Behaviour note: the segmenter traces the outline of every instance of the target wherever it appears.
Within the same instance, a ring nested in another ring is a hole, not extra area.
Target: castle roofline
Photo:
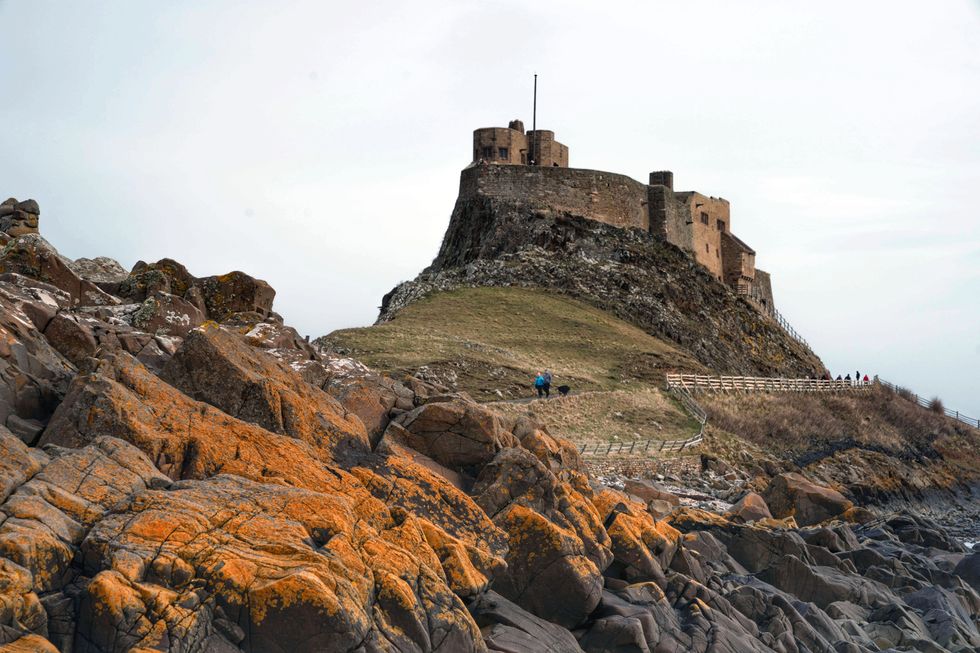
[[[722,235],[725,237],[731,238],[737,246],[738,246],[744,251],[751,254],[756,254],[755,250],[752,248],[739,238],[730,232],[726,232]]]

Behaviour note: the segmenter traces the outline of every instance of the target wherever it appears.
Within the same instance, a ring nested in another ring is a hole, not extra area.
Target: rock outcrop
[[[28,200],[19,202],[14,198],[9,198],[0,204],[0,231],[12,237],[34,233],[38,233],[40,212],[37,202],[33,200]]]
[[[437,258],[415,280],[399,285],[384,297],[378,322],[390,321],[402,307],[430,293],[469,286],[513,286],[542,288],[581,299],[682,347],[710,368],[720,372],[769,376],[803,376],[825,369],[818,357],[714,277],[682,250],[653,235],[633,229],[622,229],[571,214],[533,213],[519,203],[476,197],[459,197]]]
[[[797,473],[788,473],[775,476],[765,493],[765,502],[776,517],[794,517],[798,525],[805,526],[819,523],[842,515],[853,507],[853,503],[835,490],[812,482]]]
[[[270,288],[242,274],[198,280],[173,260],[140,266],[121,280],[110,264],[72,267],[34,233],[13,236],[0,259],[8,268],[0,279],[0,651],[247,651],[428,652],[781,651],[976,650],[980,645],[976,559],[936,524],[906,513],[864,523],[845,521],[855,510],[832,491],[792,475],[776,477],[765,497],[776,516],[792,514],[804,527],[768,517],[758,495],[748,495],[728,516],[685,507],[676,495],[650,483],[632,483],[624,493],[587,476],[575,447],[529,417],[505,417],[468,398],[410,377],[393,379],[309,345],[272,312]],[[161,322],[134,317],[149,302],[200,312],[203,322],[173,333]],[[83,289],[95,288],[106,303],[88,302]]]

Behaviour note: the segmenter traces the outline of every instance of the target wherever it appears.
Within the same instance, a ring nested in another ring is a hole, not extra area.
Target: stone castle
[[[493,199],[520,202],[537,211],[567,212],[622,228],[639,229],[659,236],[686,251],[718,280],[768,310],[774,308],[769,274],[755,267],[755,251],[731,232],[729,202],[721,197],[707,196],[695,191],[674,191],[672,171],[650,172],[648,185],[623,175],[590,169],[569,168],[568,147],[555,140],[554,132],[547,130],[525,130],[521,120],[512,120],[507,128],[492,127],[476,129],[473,134],[473,161],[461,174],[460,196],[477,195]]]

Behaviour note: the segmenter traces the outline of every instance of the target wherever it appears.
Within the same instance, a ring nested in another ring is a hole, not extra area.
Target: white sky
[[[383,293],[414,275],[435,256],[455,199],[459,170],[469,161],[472,128],[530,119],[531,74],[540,74],[539,124],[570,146],[572,166],[626,173],[644,181],[649,170],[672,169],[676,188],[723,196],[732,202],[734,231],[759,252],[758,264],[773,274],[777,304],[836,374],[857,368],[944,398],[947,405],[980,417],[980,3],[960,0],[790,3],[784,1],[592,2],[321,2],[0,0],[0,194],[39,200],[43,234],[69,257],[111,255],[126,266],[170,256],[199,276],[239,269],[269,281],[278,291],[276,309],[303,333],[315,336],[342,327],[371,324]]]

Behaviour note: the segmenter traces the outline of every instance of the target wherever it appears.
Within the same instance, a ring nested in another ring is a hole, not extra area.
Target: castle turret
[[[656,171],[649,174],[649,185],[654,186],[664,186],[673,191],[673,171]]]
[[[473,131],[473,162],[516,165],[539,165],[553,167],[568,167],[568,147],[555,140],[553,131],[541,130],[525,132],[523,121],[516,119],[510,121],[507,128],[496,127],[480,128]]]

